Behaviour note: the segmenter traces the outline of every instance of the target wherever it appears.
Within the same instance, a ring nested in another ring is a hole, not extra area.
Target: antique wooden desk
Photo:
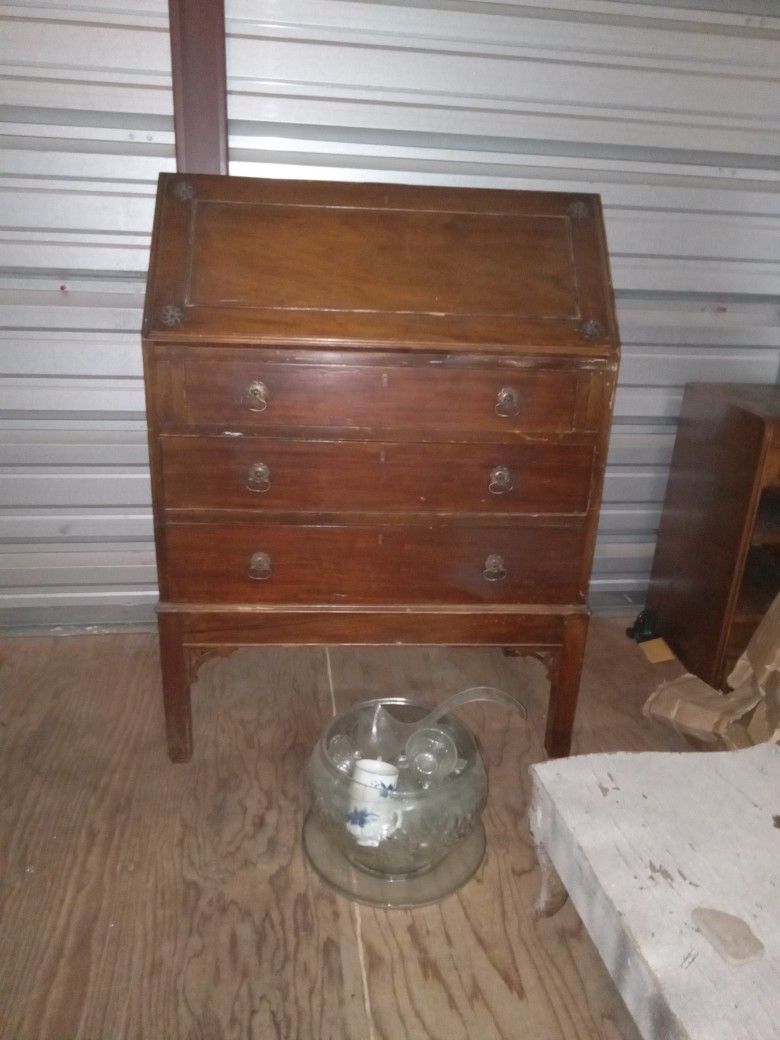
[[[618,355],[618,343],[600,204],[596,196],[164,175],[160,179],[144,321],[144,353],[160,596],[158,612],[169,753],[178,762],[192,755],[189,683],[202,657],[244,644],[408,643],[485,644],[544,654],[550,663],[551,693],[547,729],[547,750],[561,756],[569,750],[587,623],[586,593],[590,574]]]

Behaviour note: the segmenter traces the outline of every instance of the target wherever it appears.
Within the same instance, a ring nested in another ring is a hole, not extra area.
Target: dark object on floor
[[[626,635],[639,643],[645,642],[660,637],[659,624],[657,614],[651,609],[645,608],[638,615],[633,625],[626,629]]]

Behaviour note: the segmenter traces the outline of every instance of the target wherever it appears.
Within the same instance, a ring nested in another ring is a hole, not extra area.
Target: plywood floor
[[[637,1039],[638,1035],[570,904],[550,920],[534,920],[537,872],[526,820],[529,764],[540,759],[546,688],[539,663],[504,657],[499,651],[383,648],[246,649],[204,665],[194,694],[196,751],[191,764],[171,766],[163,748],[156,641],[150,634],[25,638],[0,641],[1,814],[0,819],[0,1037],[4,1040],[308,1040]],[[460,892],[435,907],[387,913],[356,906],[329,892],[307,868],[300,849],[303,769],[326,718],[353,701],[384,694],[450,693],[474,683],[492,683],[517,692],[529,705],[529,724],[500,709],[474,706],[463,715],[479,734],[489,774],[488,855],[477,876]],[[675,737],[640,718],[642,698],[675,666],[648,666],[617,624],[597,620],[592,627],[575,751],[684,747]]]

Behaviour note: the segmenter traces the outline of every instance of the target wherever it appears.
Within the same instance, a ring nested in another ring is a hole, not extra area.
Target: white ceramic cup
[[[372,759],[360,759],[354,764],[349,792],[349,801],[346,819],[347,830],[353,835],[358,845],[376,847],[400,827],[401,815],[390,796],[397,788],[399,769],[390,763]]]

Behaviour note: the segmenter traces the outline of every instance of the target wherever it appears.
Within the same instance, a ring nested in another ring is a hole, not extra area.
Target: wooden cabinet
[[[160,593],[159,622],[170,757],[184,761],[192,751],[189,687],[199,660],[225,647],[269,643],[432,643],[496,645],[546,656],[552,679],[546,746],[554,754],[568,753],[588,617],[586,603],[618,356],[618,345],[600,204],[596,196],[165,175],[160,179],[144,324],[144,353]]]
[[[780,387],[754,384],[689,384],[685,391],[646,605],[657,613],[660,630],[687,668],[716,688],[721,686],[780,587]]]

